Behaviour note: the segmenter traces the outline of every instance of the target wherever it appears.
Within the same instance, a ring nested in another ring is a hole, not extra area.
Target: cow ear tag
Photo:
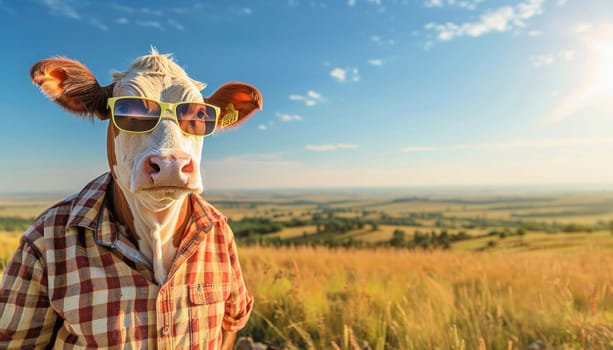
[[[224,117],[222,118],[220,126],[223,128],[227,127],[237,122],[239,118],[239,111],[235,109],[233,104],[229,103],[226,107]]]

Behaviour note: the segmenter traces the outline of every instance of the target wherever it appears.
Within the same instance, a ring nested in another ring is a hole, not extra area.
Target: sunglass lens
[[[152,130],[156,125],[161,114],[161,108],[159,104],[153,101],[136,98],[123,98],[116,101],[114,106],[113,113],[117,126],[121,129],[134,132],[144,132]]]
[[[212,107],[204,104],[194,103],[182,103],[176,106],[176,112],[179,123],[183,131],[189,134],[201,136],[209,136],[215,129],[215,125],[217,117],[216,110]]]

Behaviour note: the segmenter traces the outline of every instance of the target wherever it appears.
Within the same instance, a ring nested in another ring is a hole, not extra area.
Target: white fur
[[[203,137],[184,135],[171,115],[165,114],[159,125],[153,132],[145,134],[133,134],[121,132],[113,139],[116,162],[113,171],[134,218],[135,233],[139,238],[139,250],[152,261],[156,281],[161,285],[165,282],[176,252],[172,238],[178,224],[182,222],[180,215],[182,206],[189,192],[200,193],[203,188],[200,170],[200,164],[203,142]],[[116,78],[113,96],[142,96],[166,102],[193,101],[203,102],[203,98],[198,89],[203,85],[192,80],[174,63],[164,61],[165,69],[171,71],[167,73],[152,73],[143,68],[139,68],[135,63],[128,72],[116,74]],[[193,164],[193,175],[187,179],[183,177],[163,180],[161,185],[142,173],[143,162],[151,155],[185,158],[190,157]],[[174,186],[170,189],[155,190],[156,186]]]

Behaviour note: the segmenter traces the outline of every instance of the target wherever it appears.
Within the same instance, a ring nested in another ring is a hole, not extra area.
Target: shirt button
[[[162,326],[161,332],[163,336],[168,336],[169,334],[169,326],[164,326],[163,328]]]

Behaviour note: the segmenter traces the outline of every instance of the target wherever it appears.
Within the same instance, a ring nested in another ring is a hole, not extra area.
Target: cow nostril
[[[151,160],[149,162],[149,167],[150,173],[159,173],[160,171],[160,166],[156,163]]]
[[[181,168],[181,172],[184,173],[188,173],[186,174],[192,173],[194,169],[193,168],[193,162],[190,160],[186,165]]]

